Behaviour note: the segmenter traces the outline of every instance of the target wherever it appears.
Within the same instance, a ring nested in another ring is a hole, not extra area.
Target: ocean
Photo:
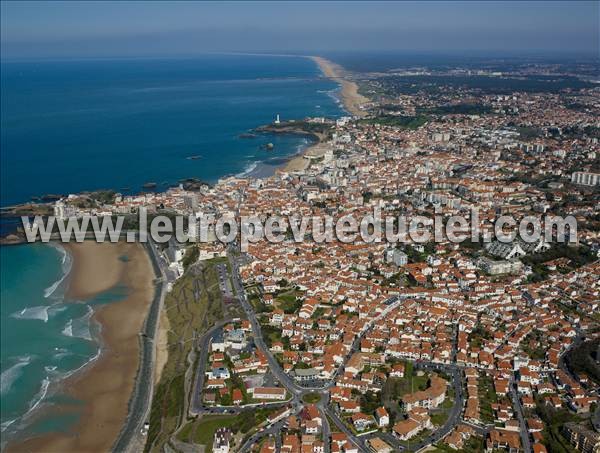
[[[321,77],[318,67],[309,59],[297,57],[213,55],[189,60],[117,60],[30,62],[3,62],[1,66],[1,131],[0,156],[1,206],[7,206],[47,194],[67,194],[85,190],[110,189],[133,193],[140,191],[146,182],[157,182],[159,191],[190,177],[212,182],[225,175],[249,173],[258,166],[273,167],[286,157],[297,153],[309,144],[306,138],[295,136],[259,136],[255,138],[239,138],[241,134],[272,121],[278,113],[282,120],[314,116],[337,117],[345,114],[334,94],[338,84]],[[94,360],[99,351],[98,328],[90,322],[95,305],[121,299],[123,290],[114,288],[91,301],[64,301],[66,279],[70,268],[70,257],[60,247],[37,244],[0,247],[0,314],[1,428],[3,440],[15,433],[48,432],[67,429],[77,418],[71,413],[50,420],[31,416],[48,404],[61,404],[60,392],[53,392],[62,379]],[[275,145],[273,152],[264,151],[261,146],[269,142]]]
[[[85,190],[112,189],[137,193],[145,183],[156,182],[160,190],[185,178],[193,177],[212,182],[225,175],[244,173],[260,162],[296,153],[307,144],[306,138],[290,136],[262,136],[255,139],[239,138],[242,134],[258,126],[272,122],[278,113],[282,120],[316,116],[336,117],[343,112],[333,93],[338,88],[336,83],[321,77],[317,65],[308,58],[289,57],[216,55],[186,60],[113,60],[38,62],[3,62],[1,66],[1,205],[5,206],[47,194],[67,194]],[[269,141],[276,146],[271,153],[260,148]]]

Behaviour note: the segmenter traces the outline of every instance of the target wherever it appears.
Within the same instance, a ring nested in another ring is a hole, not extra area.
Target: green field
[[[289,314],[297,312],[300,308],[303,302],[298,298],[302,295],[297,291],[291,290],[278,294],[275,298],[275,303],[277,307],[282,309],[284,312]]]
[[[431,415],[431,420],[434,425],[438,426],[442,426],[447,420],[450,414],[450,410],[454,404],[454,399],[452,395],[448,394],[445,399],[443,403],[437,408],[432,410]]]

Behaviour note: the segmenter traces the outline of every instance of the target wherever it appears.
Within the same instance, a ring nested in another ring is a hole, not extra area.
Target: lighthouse
[[[280,115],[278,114],[277,113],[276,118],[274,122],[274,124],[280,124]]]

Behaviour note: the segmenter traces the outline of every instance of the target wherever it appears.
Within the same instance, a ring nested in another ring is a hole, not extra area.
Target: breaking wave
[[[254,161],[246,166],[244,170],[236,175],[236,177],[241,178],[247,176],[253,172],[257,167],[259,163],[258,161]]]
[[[4,395],[9,392],[13,385],[16,380],[20,377],[22,373],[22,369],[28,365],[31,361],[31,356],[19,357],[17,363],[1,373],[0,378],[0,395]]]
[[[79,338],[87,340],[92,342],[92,337],[90,327],[90,323],[91,317],[94,312],[92,308],[88,304],[86,314],[79,318],[73,319],[69,319],[62,331],[62,334],[69,337]]]
[[[47,298],[51,297],[61,285],[69,274],[72,266],[72,259],[70,255],[65,248],[60,246],[51,244],[51,246],[57,250],[62,256],[61,262],[62,274],[60,278],[50,286],[44,290],[44,297]]]

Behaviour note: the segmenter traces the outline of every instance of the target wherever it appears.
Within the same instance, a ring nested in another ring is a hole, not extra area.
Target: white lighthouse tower
[[[280,115],[278,114],[277,113],[276,118],[274,124],[280,124]]]

